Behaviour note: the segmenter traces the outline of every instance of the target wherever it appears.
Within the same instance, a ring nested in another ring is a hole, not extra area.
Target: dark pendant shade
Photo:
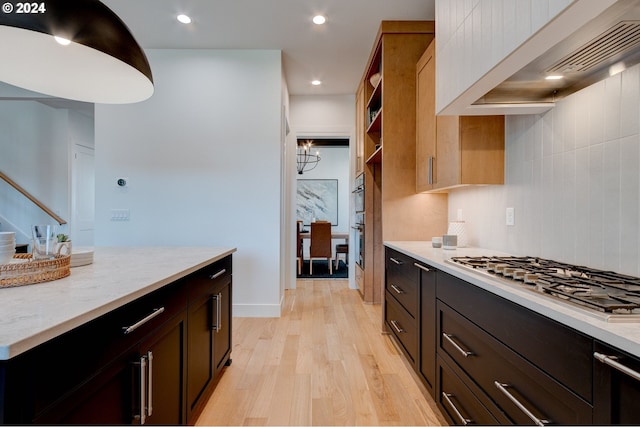
[[[99,0],[47,0],[42,2],[28,3],[4,1],[0,13],[0,80],[15,86],[57,97],[87,102],[117,104],[140,102],[150,97],[154,90],[152,73],[146,56],[123,21]],[[71,44],[63,45],[55,40],[54,36],[69,40]],[[29,3],[29,13],[23,8]],[[17,13],[22,6],[22,13]]]

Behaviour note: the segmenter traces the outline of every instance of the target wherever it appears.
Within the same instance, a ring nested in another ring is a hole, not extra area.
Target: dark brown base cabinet
[[[173,425],[193,423],[202,405],[215,386],[222,367],[230,363],[231,341],[231,259],[230,255],[194,273],[45,343],[16,357],[0,363],[0,422],[4,424],[155,424]],[[200,315],[202,301],[213,300],[214,294],[217,302],[204,304],[204,316]],[[213,327],[222,324],[220,331],[214,331]],[[204,327],[208,333],[201,334]]]
[[[594,388],[594,423],[601,425],[623,424],[628,425],[640,425],[640,359],[612,347],[596,341],[594,351],[594,375],[595,379]]]
[[[210,385],[216,382],[223,367],[230,363],[231,341],[231,267],[230,259],[228,263],[218,263],[216,272],[210,269],[195,274],[191,277],[188,319],[189,328],[188,333],[188,364],[189,380],[187,386],[188,415],[190,420],[199,413],[208,396],[213,389]]]
[[[436,270],[397,251],[387,248],[385,254],[386,266],[385,323],[420,376],[429,392],[434,396],[436,379],[435,348],[436,318],[435,311],[435,286]]]
[[[640,424],[640,359],[602,343],[586,335],[390,248],[386,248],[386,303],[385,318],[387,326],[448,421],[453,424],[515,425],[548,424],[583,425]],[[406,323],[415,318],[416,329],[394,327],[392,320],[401,319],[404,314]],[[413,301],[419,301],[419,307],[401,299],[408,296]],[[409,331],[414,338],[408,339]]]

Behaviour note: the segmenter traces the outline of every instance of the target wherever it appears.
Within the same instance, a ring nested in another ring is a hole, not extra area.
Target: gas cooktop
[[[511,284],[518,284],[531,290],[587,310],[587,313],[594,314],[599,318],[611,322],[640,322],[640,278],[555,261],[536,257],[492,257],[452,257],[450,262],[466,268],[489,275]]]

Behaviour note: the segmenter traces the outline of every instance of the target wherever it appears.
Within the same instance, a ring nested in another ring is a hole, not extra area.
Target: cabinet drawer
[[[588,402],[592,402],[592,339],[564,325],[477,287],[444,272],[438,271],[437,280],[437,297],[495,338],[569,388]]]
[[[440,408],[453,424],[460,425],[472,424],[477,425],[498,425],[500,424],[487,408],[478,400],[474,394],[442,359],[438,358],[437,363],[439,387],[438,386],[439,394],[436,398]]]
[[[228,256],[220,260],[193,273],[186,278],[189,282],[189,304],[203,297],[207,297],[213,287],[224,284],[229,282],[232,272],[232,257]]]
[[[386,289],[410,314],[413,318],[418,318],[419,310],[419,269],[413,265],[415,261],[411,258],[399,252],[387,248],[386,255]]]
[[[529,424],[536,418],[555,424],[590,424],[592,420],[592,407],[542,371],[514,352],[442,302],[438,302],[439,338],[439,354],[456,362],[501,409],[514,424]],[[555,356],[541,347],[540,351],[551,357]]]
[[[416,363],[417,352],[418,348],[418,333],[416,320],[387,292],[385,311],[385,321],[388,327],[404,349],[409,360],[412,364]]]
[[[187,298],[186,288],[181,281],[176,281],[68,332],[52,340],[46,342],[23,354],[11,361],[11,369],[17,372],[28,372],[29,376],[23,376],[19,380],[25,388],[31,388],[30,402],[32,406],[28,409],[35,415],[87,380],[116,358],[133,347],[147,335],[185,310]],[[129,333],[124,333],[124,328],[131,328]]]

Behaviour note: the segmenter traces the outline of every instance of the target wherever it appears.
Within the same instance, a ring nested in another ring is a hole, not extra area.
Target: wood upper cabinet
[[[431,21],[382,21],[361,81],[361,85],[356,97],[357,123],[362,120],[362,131],[358,130],[358,138],[362,136],[364,157],[365,191],[365,266],[362,291],[365,302],[381,303],[384,299],[384,258],[383,241],[388,240],[426,240],[445,232],[447,221],[447,195],[431,195],[427,197],[416,194],[415,172],[416,146],[416,83],[415,76],[416,64],[435,35],[435,23]]]
[[[504,116],[435,116],[435,40],[429,46],[417,64],[416,75],[417,116],[416,121],[416,192],[441,191],[458,186],[478,184],[504,184]]]
[[[356,151],[355,174],[356,177],[364,171],[364,144],[365,120],[364,105],[365,101],[364,96],[364,83],[362,80],[356,94],[356,132],[355,145]]]

